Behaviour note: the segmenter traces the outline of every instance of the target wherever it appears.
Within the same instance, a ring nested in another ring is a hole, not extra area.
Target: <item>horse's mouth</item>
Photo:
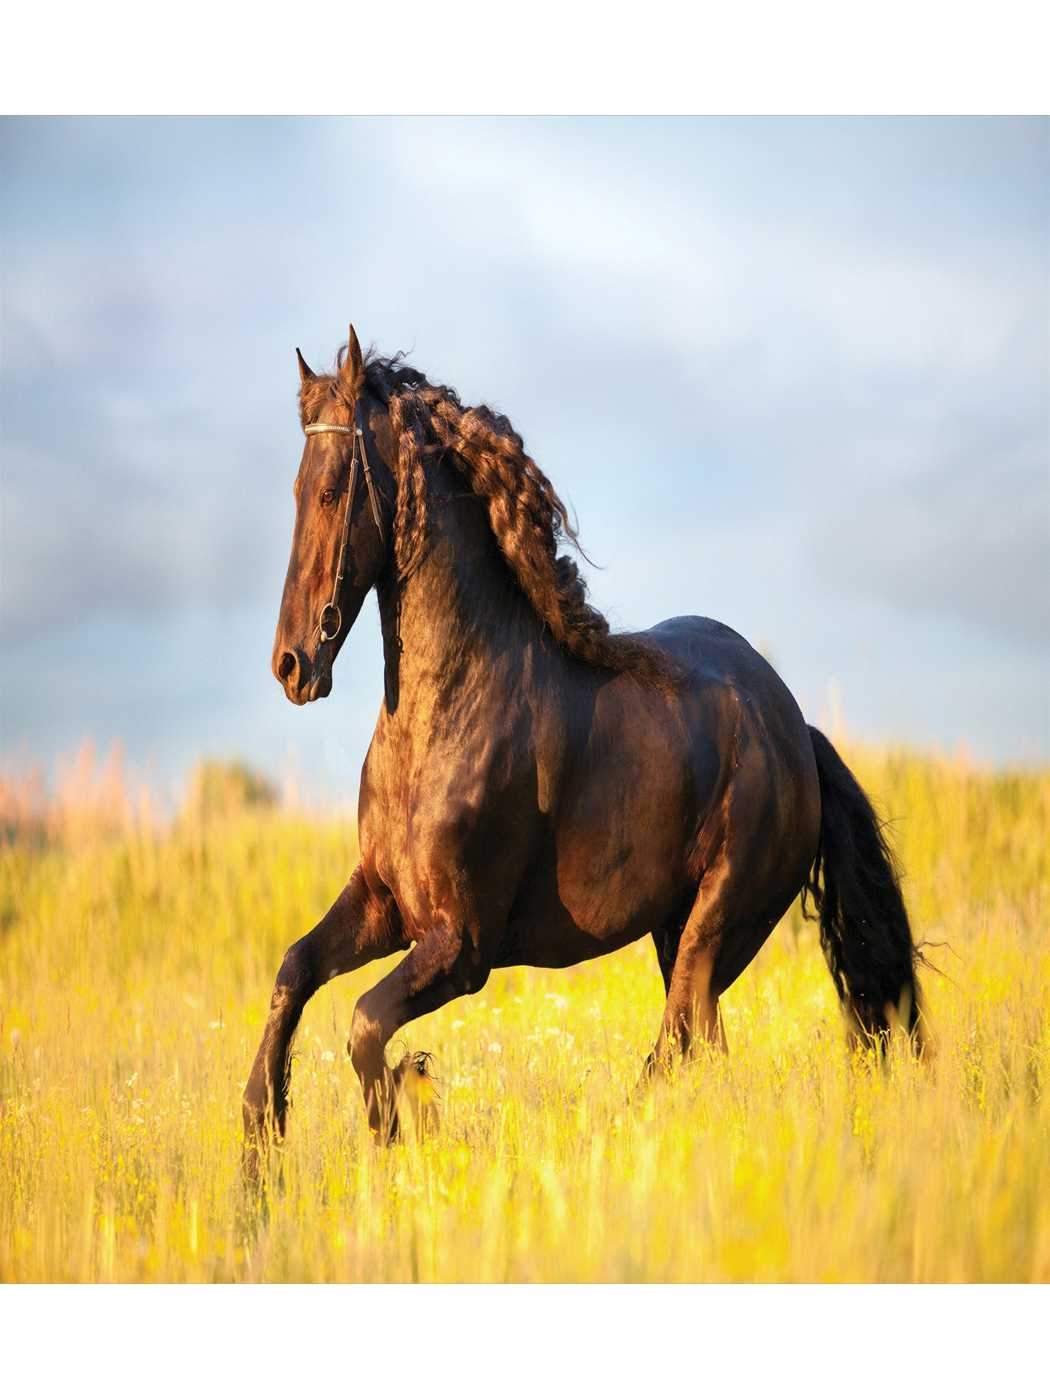
[[[331,669],[328,668],[312,680],[305,698],[309,702],[325,698],[331,693],[333,683]]]
[[[331,693],[333,683],[331,665],[320,672],[312,674],[301,686],[293,686],[285,682],[283,686],[287,699],[299,708],[317,700],[325,698]]]

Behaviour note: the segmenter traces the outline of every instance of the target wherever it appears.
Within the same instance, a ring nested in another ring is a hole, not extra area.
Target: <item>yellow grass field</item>
[[[46,831],[9,821],[0,853],[0,1275],[5,1281],[702,1281],[1048,1281],[1050,1263],[1050,773],[986,774],[958,762],[846,747],[846,757],[893,826],[916,934],[945,975],[924,974],[937,1052],[933,1065],[917,1064],[897,1045],[885,1073],[850,1055],[814,928],[793,911],[723,1002],[730,1057],[707,1057],[645,1100],[628,1101],[662,1013],[662,988],[650,940],[570,972],[496,972],[483,991],[409,1027],[395,1046],[432,1051],[441,1111],[437,1126],[386,1150],[372,1146],[345,1046],[354,999],[385,969],[380,964],[328,985],[307,1008],[296,1045],[289,1137],[266,1215],[244,1202],[239,1185],[240,1097],[283,949],[325,910],[355,861],[355,833],[347,821],[254,809],[162,829],[116,790],[97,806],[54,811]]]

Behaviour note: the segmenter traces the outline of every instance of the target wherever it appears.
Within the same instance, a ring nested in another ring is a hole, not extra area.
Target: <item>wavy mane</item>
[[[324,403],[337,399],[352,409],[355,398],[366,389],[386,405],[397,454],[397,497],[394,522],[394,551],[399,578],[406,580],[418,567],[426,553],[428,529],[428,463],[438,457],[450,460],[486,507],[493,536],[533,610],[567,652],[596,668],[633,675],[644,683],[666,688],[678,677],[674,661],[662,651],[633,635],[611,633],[607,618],[586,600],[586,584],[573,558],[558,552],[564,540],[583,553],[563,502],[545,474],[525,451],[523,440],[506,417],[485,406],[463,406],[454,388],[433,384],[399,355],[384,357],[370,350],[364,360],[363,382],[348,387],[340,376],[317,376],[303,385],[300,401],[304,422],[315,416]],[[341,367],[347,350],[344,345],[337,360]]]

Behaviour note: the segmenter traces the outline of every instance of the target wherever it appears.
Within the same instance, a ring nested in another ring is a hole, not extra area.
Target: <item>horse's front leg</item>
[[[407,1023],[439,1008],[458,996],[478,991],[487,982],[490,966],[471,940],[456,928],[435,929],[419,940],[401,963],[357,1002],[347,1049],[362,1086],[370,1129],[383,1140],[392,1140],[398,1134],[397,1093],[404,1068],[389,1069],[384,1055],[390,1038]]]
[[[336,901],[317,926],[287,950],[276,979],[268,1018],[243,1097],[245,1171],[250,1178],[258,1174],[260,1153],[272,1136],[284,1137],[289,1087],[291,1042],[305,1005],[315,991],[331,979],[405,947],[400,917],[393,901],[371,895],[359,866]]]

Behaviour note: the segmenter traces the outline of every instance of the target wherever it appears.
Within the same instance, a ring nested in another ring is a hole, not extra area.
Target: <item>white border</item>
[[[143,5],[140,0],[62,1],[7,7],[0,67],[4,110],[29,114],[664,113],[728,114],[1045,113],[1047,108],[1045,23],[1034,0],[882,0],[878,4],[821,0],[711,0],[690,4],[672,0],[627,5],[611,0],[533,0],[527,5],[498,5],[489,0],[399,0],[370,5],[314,0],[302,7],[249,5],[245,0],[187,0]]]
[[[535,1400],[541,1397],[768,1395],[787,1398],[801,1388],[808,1397],[972,1396],[1029,1394],[1044,1368],[1041,1341],[1048,1299],[1044,1287],[764,1286],[454,1287],[106,1286],[12,1287],[0,1292],[5,1346],[5,1393],[14,1396],[104,1392],[110,1396],[149,1394],[157,1400],[185,1400],[186,1395],[309,1394],[319,1381],[332,1385],[332,1395],[420,1395]]]
[[[0,79],[8,113],[479,113],[1045,112],[1045,39],[1034,4],[821,4],[645,5],[536,3],[514,9],[483,3],[313,4],[267,17],[261,6],[189,2],[178,6],[107,3],[21,6],[6,15]],[[973,1394],[1027,1392],[1039,1372],[1047,1293],[1037,1288],[630,1288],[384,1288],[12,1287],[0,1292],[6,1393],[17,1396],[91,1391],[164,1397],[283,1390],[327,1380],[339,1393],[425,1387],[425,1394],[536,1396],[675,1393],[783,1394],[793,1380],[810,1395]]]

